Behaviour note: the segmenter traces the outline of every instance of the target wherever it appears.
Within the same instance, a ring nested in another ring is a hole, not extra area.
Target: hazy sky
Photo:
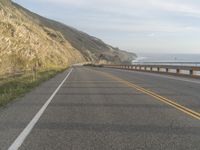
[[[86,32],[97,37],[110,44],[125,50],[136,52],[157,53],[155,52],[164,53],[200,53],[200,0],[14,0],[14,1],[31,10],[43,16],[57,20]]]

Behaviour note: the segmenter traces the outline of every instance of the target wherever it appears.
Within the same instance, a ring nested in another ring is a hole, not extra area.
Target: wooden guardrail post
[[[194,72],[192,68],[191,70],[189,70],[190,75],[194,75]]]
[[[178,69],[180,68],[176,69],[176,73],[179,74],[180,73],[180,69]]]

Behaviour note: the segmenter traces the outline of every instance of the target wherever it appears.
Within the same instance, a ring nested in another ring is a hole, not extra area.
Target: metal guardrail
[[[193,65],[189,66],[185,65],[181,64],[183,65],[172,64],[170,65],[166,63],[160,64],[161,63],[157,64],[151,65],[153,64],[144,63],[146,64],[142,64],[126,65],[104,65],[104,67],[111,68],[122,69],[138,71],[148,72],[159,73],[166,74],[170,74],[184,76],[188,76],[198,78],[200,78],[200,66]]]

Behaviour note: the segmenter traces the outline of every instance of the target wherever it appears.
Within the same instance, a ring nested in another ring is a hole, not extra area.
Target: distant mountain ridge
[[[98,38],[91,36],[74,28],[65,25],[56,21],[51,20],[38,15],[24,8],[19,5],[8,0],[1,0],[0,3],[0,45],[1,43],[0,52],[0,69],[4,63],[1,62],[9,61],[12,57],[17,56],[19,60],[16,62],[22,61],[19,64],[20,67],[25,67],[23,66],[29,67],[33,65],[33,61],[37,61],[37,65],[42,67],[53,66],[68,65],[81,62],[87,61],[91,61],[97,63],[129,63],[137,56],[133,53],[129,53],[118,49],[106,44]],[[8,64],[14,62],[8,62]]]
[[[15,4],[17,7],[22,9],[25,11],[37,21],[41,26],[45,26],[53,29],[62,33],[65,38],[70,42],[72,46],[82,52],[85,57],[86,55],[86,59],[91,60],[99,60],[105,53],[105,58],[107,54],[109,59],[109,55],[111,60],[112,61],[113,61],[112,58],[113,55],[116,60],[116,56],[119,56],[120,62],[128,62],[134,59],[137,56],[133,53],[131,53],[120,50],[109,45],[104,43],[103,41],[95,37],[89,35],[72,27],[70,27],[66,25],[56,21],[48,19],[31,12],[16,4]],[[94,55],[93,57],[89,57],[92,55]],[[110,52],[110,56],[108,53],[108,52]]]

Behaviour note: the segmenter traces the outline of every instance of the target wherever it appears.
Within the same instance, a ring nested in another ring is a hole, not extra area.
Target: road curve
[[[191,115],[169,104],[164,101],[160,101],[158,97],[152,95],[144,91],[149,91],[168,100],[196,113],[200,113],[200,85],[199,80],[181,78],[162,75],[157,75],[150,73],[145,73],[115,69],[82,67],[75,67],[67,79],[59,89],[31,131],[21,145],[20,150],[41,150],[45,149],[50,150],[133,150],[147,150],[200,150],[200,120]],[[7,150],[37,113],[68,74],[69,70],[67,71],[46,82],[23,97],[4,108],[0,108],[0,149]]]

